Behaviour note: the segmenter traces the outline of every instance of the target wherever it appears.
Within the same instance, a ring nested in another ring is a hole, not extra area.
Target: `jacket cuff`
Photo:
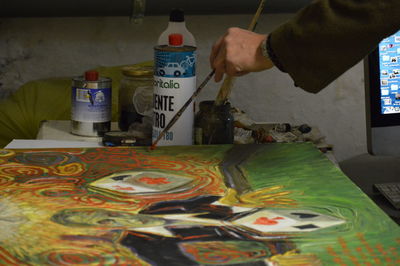
[[[273,35],[269,34],[266,41],[266,50],[270,59],[279,70],[286,73],[286,72],[276,55],[273,50],[271,46],[271,38],[272,36]]]

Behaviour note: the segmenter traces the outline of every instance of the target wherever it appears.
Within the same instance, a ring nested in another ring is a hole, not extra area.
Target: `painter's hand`
[[[272,61],[264,56],[263,56],[261,47],[262,41],[266,39],[267,35],[258,34],[256,33],[238,28],[229,28],[226,34],[222,37],[213,45],[210,57],[211,68],[215,69],[215,81],[218,82],[222,79],[224,74],[232,76],[240,76],[252,72],[256,72],[268,69],[274,66],[273,65]]]

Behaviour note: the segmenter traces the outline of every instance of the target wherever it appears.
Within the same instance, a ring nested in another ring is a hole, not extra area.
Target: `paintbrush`
[[[174,116],[152,144],[150,148],[151,150],[155,149],[157,144],[166,133],[176,122],[181,116],[186,109],[193,100],[205,86],[214,74],[216,70],[212,70],[201,84],[194,93],[180,109]],[[230,92],[231,86],[232,88],[233,78],[228,76],[225,79],[218,95],[221,95],[215,102],[216,105],[220,105],[225,102]],[[261,0],[258,8],[249,26],[249,30],[253,31],[257,23],[259,17],[264,7],[266,0]],[[218,100],[219,104],[216,104]]]
[[[215,72],[215,70],[212,70],[196,90],[193,94],[185,103],[174,116],[167,125],[160,133],[156,140],[153,142],[150,148],[152,150],[154,150],[156,146],[159,141],[166,133],[176,122],[181,116],[186,109],[194,99],[206,85],[210,79],[211,79]]]
[[[214,105],[219,106],[225,103],[231,91],[235,78],[231,76],[226,75],[226,76],[221,86],[217,96]],[[254,31],[255,28],[257,24],[259,17],[261,13],[264,8],[266,0],[261,0],[259,4],[258,8],[248,28],[249,31]]]

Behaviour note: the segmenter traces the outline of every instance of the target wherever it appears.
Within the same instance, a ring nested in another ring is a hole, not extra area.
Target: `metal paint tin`
[[[80,76],[72,79],[72,90],[71,113],[71,133],[82,136],[103,136],[105,132],[110,131],[111,123],[111,116],[112,106],[111,93],[112,83],[110,78],[100,77],[99,76],[97,71],[87,71],[84,76]]]
[[[170,45],[161,45],[154,48],[155,55],[154,78],[153,113],[153,128],[152,139],[155,140],[179,110],[193,94],[196,88],[196,77],[195,73],[196,67],[196,60],[195,47],[182,45],[182,35],[176,34],[181,36],[178,42],[170,38]],[[159,142],[159,146],[176,145],[193,145],[194,102],[183,113],[178,120]]]

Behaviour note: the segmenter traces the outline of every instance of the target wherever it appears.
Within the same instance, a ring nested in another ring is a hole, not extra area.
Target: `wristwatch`
[[[271,61],[277,68],[283,72],[286,72],[284,68],[277,57],[273,50],[271,46],[271,34],[269,34],[262,42],[260,46],[261,46],[262,55],[267,59]]]
[[[260,46],[261,46],[262,55],[268,59],[270,59],[270,58],[267,47],[267,43],[268,35],[262,42]]]

